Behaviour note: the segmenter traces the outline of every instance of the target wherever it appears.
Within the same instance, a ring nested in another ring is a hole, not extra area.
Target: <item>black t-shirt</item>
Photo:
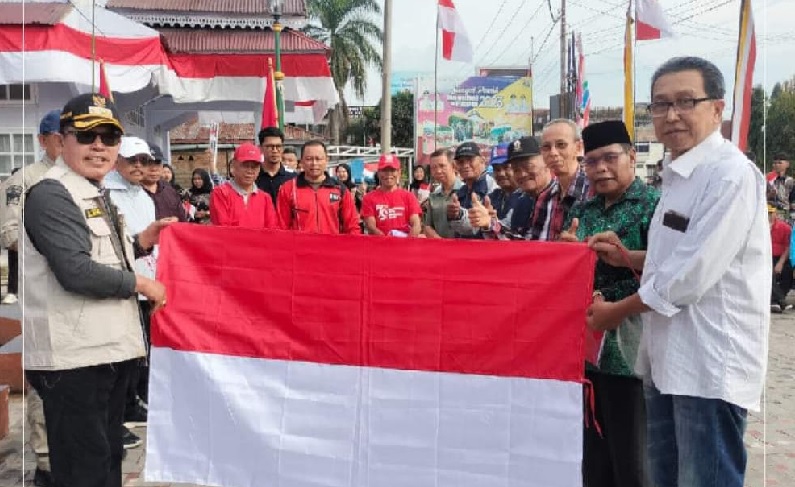
[[[273,176],[272,176],[262,169],[255,182],[256,186],[261,190],[270,194],[275,207],[279,190],[282,184],[296,177],[297,173],[287,171],[283,165],[280,165],[279,171]]]

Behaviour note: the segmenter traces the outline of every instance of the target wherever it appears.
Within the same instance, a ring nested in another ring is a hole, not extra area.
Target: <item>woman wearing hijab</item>
[[[193,171],[191,187],[188,191],[188,200],[190,204],[195,210],[191,221],[202,224],[210,224],[210,197],[213,187],[212,181],[208,171],[202,168],[198,168]]]

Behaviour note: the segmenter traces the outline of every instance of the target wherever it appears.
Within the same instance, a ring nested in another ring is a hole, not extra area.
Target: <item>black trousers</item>
[[[592,382],[595,396],[595,415],[603,436],[600,436],[593,425],[584,431],[583,482],[585,487],[651,487],[646,456],[646,422],[644,393],[642,380],[633,377],[621,376],[588,370],[585,377]]]
[[[8,294],[12,294],[17,295],[18,293],[18,252],[13,250],[8,249],[8,279],[7,284],[8,290]]]
[[[42,399],[46,426],[51,468],[56,487],[122,487],[122,426],[129,375],[134,365],[134,360],[118,363],[58,371],[26,371],[27,378]]]
[[[141,360],[137,361],[137,365],[132,372],[127,393],[127,409],[130,410],[137,404],[138,397],[148,404],[148,388],[149,378],[148,353],[151,343],[150,332],[151,325],[150,319],[152,308],[151,302],[142,300],[139,303],[142,322],[142,326],[144,327],[147,352],[146,360]]]
[[[777,275],[774,270],[772,278],[773,280],[772,287],[771,304],[779,304],[783,307],[785,303],[785,299],[792,287],[793,281],[793,268],[788,258],[785,263],[781,274]],[[773,257],[773,267],[775,267],[778,261],[779,257]]]

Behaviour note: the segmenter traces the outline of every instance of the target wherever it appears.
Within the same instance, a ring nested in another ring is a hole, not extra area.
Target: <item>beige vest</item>
[[[26,232],[20,231],[24,259],[24,279],[22,288],[24,349],[24,365],[27,370],[62,370],[123,361],[144,356],[145,350],[137,300],[135,296],[127,299],[97,299],[68,292],[58,282],[44,258],[31,243]],[[65,166],[56,165],[45,174],[44,179],[57,180],[67,189],[83,215],[90,232],[92,261],[118,269],[127,269],[124,259],[115,250],[111,236],[113,231],[103,216],[88,216],[98,214],[100,193],[97,187]],[[132,241],[125,229],[124,250],[130,263],[135,259]]]

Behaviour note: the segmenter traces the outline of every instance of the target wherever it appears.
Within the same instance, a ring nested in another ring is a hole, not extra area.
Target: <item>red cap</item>
[[[238,147],[235,151],[234,155],[234,159],[238,162],[246,162],[251,161],[260,163],[262,160],[262,153],[258,147],[251,143],[244,143]]]
[[[382,154],[379,159],[378,165],[377,169],[380,170],[388,168],[391,168],[399,170],[400,168],[400,162],[396,155],[390,154]]]

